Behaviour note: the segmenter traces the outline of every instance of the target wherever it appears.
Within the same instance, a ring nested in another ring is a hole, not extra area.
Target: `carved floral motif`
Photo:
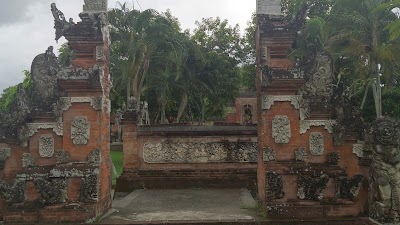
[[[275,151],[271,148],[269,147],[267,147],[263,149],[263,158],[264,162],[276,161],[276,155]]]
[[[34,165],[34,160],[33,156],[29,153],[23,153],[22,164],[24,168],[31,167],[35,166]]]
[[[98,201],[99,189],[99,179],[98,175],[92,174],[94,175],[90,175],[85,178],[82,178],[81,186],[80,190],[79,199],[81,202],[88,203],[93,203]]]
[[[338,164],[340,160],[340,154],[337,152],[332,152],[328,154],[328,164],[333,165],[338,165]]]
[[[353,153],[357,155],[357,157],[362,158],[364,157],[364,152],[365,144],[361,142],[357,142],[359,143],[353,144]]]
[[[52,157],[54,153],[54,139],[52,135],[42,135],[39,140],[39,154],[41,157],[48,158]]]
[[[94,164],[100,164],[101,160],[101,151],[98,149],[93,150],[89,155],[88,158],[88,162]]]
[[[57,163],[59,164],[68,163],[69,161],[69,157],[70,157],[69,153],[61,149],[59,150],[57,150],[56,155]]]
[[[291,137],[290,119],[286,116],[278,115],[279,116],[275,116],[272,122],[272,137],[274,138],[275,142],[275,143],[282,144],[288,144]]]
[[[40,201],[44,204],[50,204],[63,203],[66,201],[67,197],[67,184],[66,179],[53,179],[49,181],[42,178],[36,178],[33,182],[38,190],[41,196],[41,197]]]
[[[16,179],[12,185],[7,184],[5,181],[0,179],[0,193],[5,199],[7,203],[19,203],[24,202],[25,198],[25,181],[17,180]]]
[[[87,117],[75,117],[72,122],[71,125],[71,137],[74,145],[86,145],[88,142],[90,135],[90,126]]]
[[[312,155],[322,155],[324,151],[324,138],[322,134],[323,133],[317,132],[312,132],[309,137],[310,151]]]
[[[330,133],[333,133],[334,126],[336,123],[336,121],[332,120],[304,120],[300,121],[300,134],[304,134],[305,133],[313,126],[315,127],[320,126],[324,126],[326,130]]]
[[[298,161],[304,161],[302,162],[306,161],[307,157],[307,153],[306,148],[299,148],[299,149],[295,151],[295,160]]]

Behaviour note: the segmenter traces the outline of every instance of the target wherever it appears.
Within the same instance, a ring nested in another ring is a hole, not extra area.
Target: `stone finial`
[[[107,12],[108,2],[107,0],[84,0],[83,12],[90,12],[94,13],[99,12]]]
[[[257,14],[276,15],[282,15],[282,13],[281,0],[257,0],[257,11],[256,9]]]

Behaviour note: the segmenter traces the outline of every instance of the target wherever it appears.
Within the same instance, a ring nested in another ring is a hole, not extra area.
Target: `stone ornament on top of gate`
[[[257,162],[258,148],[257,142],[227,143],[222,142],[206,143],[169,143],[165,142],[157,143],[148,142],[143,147],[143,158],[146,163],[202,163],[225,162]]]
[[[83,7],[83,11],[86,12],[107,12],[108,6],[108,1],[106,0],[84,0],[85,5]]]

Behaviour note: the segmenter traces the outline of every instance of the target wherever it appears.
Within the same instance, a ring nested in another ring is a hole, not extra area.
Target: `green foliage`
[[[3,111],[9,111],[12,104],[16,100],[18,93],[18,85],[14,85],[16,86],[11,86],[3,90],[3,93],[1,94],[0,101],[0,110]],[[27,70],[23,70],[25,71],[22,71],[24,75],[24,79],[22,85],[22,86],[27,93],[30,94],[32,89],[32,78],[31,73]]]
[[[115,185],[116,183],[116,178],[122,174],[123,168],[123,152],[121,151],[111,151],[110,153],[112,161],[116,169],[118,175],[116,177],[113,172],[112,175],[112,184]]]
[[[58,55],[58,60],[60,64],[60,65],[69,66],[72,60],[76,59],[76,53],[69,47],[68,43],[63,43],[58,50],[59,56]]]

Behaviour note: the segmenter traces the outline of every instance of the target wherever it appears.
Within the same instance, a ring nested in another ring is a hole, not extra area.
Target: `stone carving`
[[[301,89],[300,92],[302,95],[311,96],[325,96],[330,97],[333,93],[332,89],[333,85],[333,70],[332,61],[329,55],[325,52],[318,52],[315,58],[315,65],[311,72],[311,75],[306,83]]]
[[[350,200],[358,196],[364,177],[362,174],[357,174],[359,175],[356,175],[352,178],[348,179],[348,178],[343,176],[335,178],[336,196],[337,198],[350,199]]]
[[[324,138],[322,134],[323,133],[317,132],[312,132],[309,137],[310,151],[312,155],[322,155],[324,151]]]
[[[129,98],[127,104],[127,111],[130,111],[131,112],[136,110],[136,103],[137,105],[136,98],[132,96],[130,97]]]
[[[139,125],[143,126],[147,126],[150,125],[150,121],[148,107],[148,103],[146,101],[142,101],[140,107],[141,108],[140,112],[140,116]]]
[[[257,162],[258,148],[258,142],[251,142],[227,143],[223,142],[205,143],[178,143],[162,142],[160,143],[146,143],[143,147],[143,153],[144,161],[148,163],[195,163],[218,162]]]
[[[0,170],[4,169],[5,163],[5,162],[11,155],[11,149],[9,148],[0,148]]]
[[[66,201],[67,197],[67,184],[66,179],[53,179],[49,181],[42,178],[35,178],[33,182],[38,190],[40,194],[41,197],[40,202],[44,204],[52,204],[63,203]]]
[[[271,148],[269,147],[265,147],[267,148],[263,148],[263,158],[264,162],[276,161],[276,155],[275,151]]]
[[[32,98],[33,102],[34,110],[39,111],[51,111],[53,106],[53,102],[55,102],[59,96],[60,91],[58,90],[57,77],[55,76],[58,72],[60,68],[57,58],[53,52],[53,48],[51,45],[46,52],[35,57],[32,63],[31,69],[32,77]]]
[[[101,86],[99,78],[101,74],[102,69],[99,65],[95,65],[91,68],[86,69],[79,67],[77,68],[73,67],[68,67],[64,68],[57,73],[57,78],[61,80],[90,80],[92,85],[95,86]]]
[[[101,160],[101,151],[98,149],[96,149],[91,152],[90,153],[88,157],[88,161],[89,163],[97,165],[100,164]]]
[[[364,157],[364,152],[365,144],[363,142],[359,142],[355,144],[353,144],[353,153],[357,155],[357,157],[362,158]]]
[[[400,132],[399,123],[394,120],[386,118],[375,121],[372,127],[372,142],[373,146],[372,159],[370,174],[369,200],[370,206],[370,217],[382,223],[396,223],[400,221],[400,169]]]
[[[327,163],[331,165],[338,165],[338,164],[340,160],[340,154],[337,152],[332,152],[328,154],[328,159]]]
[[[82,180],[81,184],[79,197],[79,201],[86,203],[93,203],[98,201],[99,185],[99,179],[98,175],[93,174],[81,179]]]
[[[44,158],[49,158],[53,156],[54,152],[54,139],[52,135],[42,135],[39,140],[39,155]]]
[[[58,151],[57,149],[56,155],[56,159],[58,164],[62,164],[70,162],[69,161],[70,154],[67,152],[61,149],[59,149]]]
[[[56,31],[56,36],[55,40],[58,41],[63,35],[64,37],[64,32],[71,27],[75,25],[73,22],[72,18],[69,19],[69,22],[67,22],[63,13],[59,10],[57,8],[55,3],[52,3],[51,5],[51,9],[54,19],[54,27]]]
[[[268,200],[279,199],[283,198],[284,194],[285,194],[283,191],[283,185],[282,176],[277,174],[278,173],[274,172],[270,171],[271,172],[267,172],[266,177],[266,197]]]
[[[33,156],[29,153],[23,153],[22,164],[24,168],[33,167],[34,165],[34,160]]]
[[[289,143],[291,136],[290,120],[289,119],[287,116],[283,116],[279,115],[280,116],[275,116],[272,122],[272,137],[274,138],[275,142],[276,143],[281,144],[285,144]]]
[[[93,108],[94,109],[98,111],[101,111],[102,109],[102,97],[91,97],[90,102],[90,104]]]
[[[75,117],[72,122],[71,125],[71,137],[74,145],[85,145],[87,144],[90,137],[90,125],[88,120],[87,117]]]
[[[103,46],[96,46],[96,60],[98,61],[102,61],[104,57],[104,50]]]
[[[313,200],[318,201],[322,199],[323,199],[324,191],[326,187],[326,185],[329,179],[328,175],[323,174],[320,176],[307,176],[299,175],[298,178],[298,192],[297,197],[298,195],[299,199],[306,200]]]
[[[262,107],[262,109],[267,110],[271,108],[275,103],[276,102],[291,102],[291,103],[295,108],[299,110],[300,114],[300,119],[303,120],[309,117],[309,105],[308,101],[301,96],[300,95],[284,96],[278,96],[266,95],[268,96],[263,96]]]
[[[52,129],[58,136],[62,136],[63,134],[63,125],[59,123],[30,123],[28,124],[27,125],[28,129],[27,133],[28,137],[31,137],[41,129]]]
[[[101,111],[102,107],[102,97],[64,97],[60,98],[56,105],[55,105],[53,110],[58,118],[58,117],[62,116],[62,112],[68,110],[72,105],[72,103],[90,103],[91,107],[97,111]]]
[[[257,11],[256,9],[257,14],[278,15],[282,15],[281,2],[281,0],[257,0]]]
[[[7,203],[11,204],[15,203],[19,203],[24,202],[25,198],[25,181],[19,180],[15,180],[13,184],[12,185],[8,185],[5,181],[1,180],[0,181],[0,193],[5,199]]]
[[[315,127],[320,126],[324,126],[324,127],[329,133],[333,133],[334,126],[336,123],[336,121],[332,120],[301,120],[300,123],[300,134],[304,134],[305,133],[313,126]]]
[[[307,153],[306,148],[299,148],[299,149],[295,151],[295,160],[298,161],[304,161],[302,162],[306,161],[307,157]]]
[[[107,7],[108,5],[107,0],[84,0],[85,4],[83,7],[83,11],[86,12],[107,12]]]

